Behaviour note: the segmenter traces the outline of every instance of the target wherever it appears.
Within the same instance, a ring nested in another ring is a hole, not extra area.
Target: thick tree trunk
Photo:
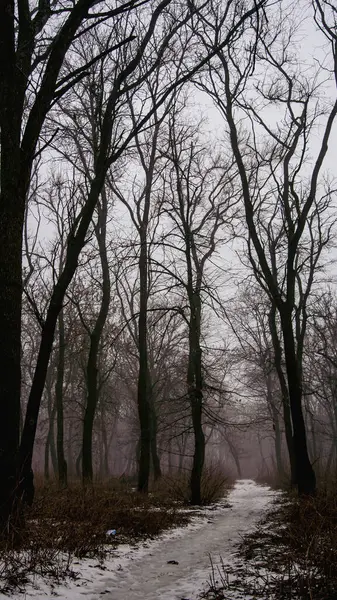
[[[191,505],[200,505],[202,502],[201,483],[205,454],[205,440],[202,425],[202,394],[194,392],[192,399],[191,397],[192,411],[192,420],[194,436],[194,449],[193,462],[191,476]]]
[[[87,365],[87,400],[83,423],[82,450],[82,479],[84,484],[91,483],[93,479],[92,448],[93,426],[98,398],[97,381],[97,377],[98,371],[97,366],[98,340],[93,332],[90,337],[90,347]]]
[[[61,487],[67,487],[67,465],[64,453],[64,416],[63,393],[65,362],[65,340],[64,321],[63,308],[59,315],[58,326],[59,324],[59,342],[57,368],[57,375],[55,387],[55,396],[57,415],[57,452],[58,474],[58,482]]]
[[[150,451],[151,447],[150,414],[149,404],[147,396],[146,358],[144,355],[144,350],[140,350],[139,372],[138,381],[138,410],[140,426],[139,464],[138,481],[138,491],[146,493],[148,492],[148,487],[150,471]]]
[[[10,1],[4,0],[0,10],[0,42],[2,51],[0,65],[1,84],[0,99],[1,160],[0,169],[0,534],[4,531],[8,532],[9,518],[15,508],[14,504],[20,476],[18,457],[20,429],[21,359],[22,266],[22,235],[25,209],[26,187],[26,179],[20,182],[21,166],[20,138],[21,134],[21,122],[23,106],[23,92],[26,75],[19,70],[15,51],[15,38],[14,7]],[[28,62],[30,48],[27,48]]]
[[[274,424],[274,440],[275,450],[276,466],[278,474],[281,478],[284,474],[284,470],[282,456],[282,439],[280,425],[279,421],[278,414],[275,414],[273,422]]]
[[[283,419],[285,428],[285,435],[288,452],[291,475],[291,482],[294,486],[296,483],[296,472],[294,451],[293,444],[293,430],[292,426],[290,406],[288,388],[282,366],[282,351],[276,325],[276,308],[274,302],[273,303],[269,315],[269,326],[272,338],[274,353],[275,366],[280,385],[282,396]]]
[[[191,406],[193,431],[194,435],[194,450],[193,461],[190,484],[191,486],[191,505],[199,505],[202,503],[201,486],[201,481],[205,455],[205,438],[202,425],[203,401],[203,394],[202,390],[203,386],[202,377],[202,355],[200,345],[200,335],[201,307],[199,294],[191,292],[190,297],[190,302],[191,312],[189,328],[189,354],[188,377],[188,390]]]
[[[151,436],[151,454],[154,480],[156,481],[160,479],[162,475],[160,460],[158,453],[157,444],[157,435],[156,430],[152,429]],[[151,419],[153,419],[153,415],[152,414]]]
[[[281,318],[284,346],[284,352],[286,364],[288,388],[293,430],[293,448],[295,461],[296,479],[299,495],[311,495],[315,493],[316,489],[316,477],[308,456],[307,444],[305,427],[302,408],[302,388],[301,375],[299,371],[298,362],[295,346],[292,324],[291,313],[285,309],[281,313]]]
[[[15,148],[2,148],[1,157],[1,174],[0,221],[0,534],[6,527],[10,516],[14,508],[15,495],[20,477],[18,459],[20,428],[21,359],[21,330],[22,284],[21,268],[22,254],[22,232],[24,209],[24,202],[20,197],[15,185],[17,177],[18,162],[15,160],[16,156]],[[12,134],[14,138],[16,134],[14,129]],[[22,210],[17,210],[20,205]],[[2,130],[1,135],[6,133]]]
[[[311,411],[307,411],[307,415],[308,421],[310,424],[310,432],[311,436],[309,438],[309,443],[310,457],[311,461],[316,463],[316,471],[319,463],[318,459],[319,455],[319,452],[317,447],[317,443],[315,426],[315,422],[313,413]],[[307,430],[309,430],[309,427],[307,427]]]
[[[279,419],[279,415],[278,410],[273,397],[272,384],[270,374],[268,374],[267,379],[267,401],[270,408],[270,412],[273,420],[274,442],[276,465],[278,475],[282,477],[284,474],[284,470],[282,456],[282,437]]]

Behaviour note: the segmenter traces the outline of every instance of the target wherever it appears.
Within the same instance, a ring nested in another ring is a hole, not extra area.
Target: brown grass
[[[217,467],[208,466],[204,469],[201,484],[201,497],[202,505],[205,506],[213,503],[224,497],[231,487],[233,482],[230,477]],[[190,505],[189,473],[172,476],[165,476],[160,483],[158,491],[164,494],[166,497],[186,505]]]
[[[133,543],[142,539],[151,538],[170,528],[187,524],[192,515],[184,505],[184,501],[188,498],[188,478],[163,478],[161,482],[155,485],[148,496],[136,492],[126,481],[116,480],[94,485],[86,489],[75,483],[67,489],[59,489],[55,483],[48,484],[38,483],[33,507],[27,510],[25,516],[26,525],[20,539],[20,548],[12,549],[3,540],[0,544],[0,590],[9,593],[16,588],[23,589],[32,575],[41,575],[58,581],[64,577],[74,576],[71,566],[74,557],[89,557],[103,561],[110,548],[115,548],[121,543]],[[218,474],[206,474],[203,483],[205,503],[216,499],[225,492],[225,482],[223,478],[216,481]],[[110,529],[116,529],[116,536],[109,536],[105,533]]]
[[[230,593],[238,590],[256,598],[282,600],[337,600],[337,498],[336,493],[320,491],[315,498],[299,499],[293,495],[285,495],[281,501],[259,524],[254,532],[245,537],[239,548],[237,565],[233,569],[225,568],[216,571],[212,570],[210,587],[205,596],[208,600],[217,600],[230,599]]]

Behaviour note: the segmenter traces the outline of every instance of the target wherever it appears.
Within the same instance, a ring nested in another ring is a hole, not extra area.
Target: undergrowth
[[[204,597],[208,600],[230,600],[232,592],[246,594],[248,598],[261,598],[265,600],[337,600],[337,497],[334,492],[320,491],[316,497],[299,499],[289,494],[285,495],[257,526],[254,532],[244,537],[238,551],[236,565],[228,567],[224,562],[215,568],[213,564],[209,587]]]
[[[188,508],[188,478],[177,477],[163,477],[161,481],[155,484],[148,496],[136,492],[129,481],[116,479],[84,489],[80,484],[74,483],[66,489],[59,489],[56,483],[37,484],[33,507],[25,511],[25,526],[20,535],[20,544],[13,549],[6,540],[0,538],[0,591],[10,594],[15,589],[23,590],[26,584],[36,575],[54,579],[56,583],[66,577],[76,577],[73,567],[74,559],[94,558],[103,563],[107,555],[121,543],[136,543],[143,539],[152,538],[173,527],[186,525],[192,516]],[[225,495],[225,478],[215,471],[206,471],[203,481],[203,496],[205,505]],[[116,535],[107,535],[107,530],[116,530]]]

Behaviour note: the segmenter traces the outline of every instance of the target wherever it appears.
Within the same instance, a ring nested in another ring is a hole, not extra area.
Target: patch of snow
[[[173,529],[153,540],[138,544],[138,546],[120,545],[101,566],[97,560],[87,559],[72,563],[71,567],[78,572],[78,579],[67,584],[50,587],[37,577],[35,588],[29,584],[25,593],[11,596],[12,600],[47,600],[53,598],[62,598],[62,600],[81,600],[85,597],[91,600],[103,599],[108,600],[194,600],[205,588],[206,583],[209,579],[211,558],[215,569],[220,563],[220,556],[226,566],[235,563],[236,544],[240,542],[242,536],[250,531],[276,496],[276,492],[265,486],[261,486],[250,480],[238,480],[227,498],[214,507],[200,510],[191,523],[186,526]],[[8,600],[8,596],[0,595],[0,600]]]

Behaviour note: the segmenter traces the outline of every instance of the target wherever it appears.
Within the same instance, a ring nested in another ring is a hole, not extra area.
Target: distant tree
[[[140,428],[139,469],[138,491],[148,492],[151,455],[155,480],[161,476],[160,462],[158,456],[156,444],[156,418],[154,401],[152,391],[151,371],[148,355],[148,309],[151,291],[149,269],[151,240],[153,236],[152,223],[158,212],[156,195],[158,195],[157,184],[162,167],[159,163],[159,148],[162,138],[162,125],[169,112],[175,94],[173,93],[167,100],[160,111],[155,110],[146,132],[135,136],[135,152],[130,158],[130,164],[134,165],[135,171],[139,170],[139,174],[132,177],[131,190],[122,182],[121,188],[111,180],[111,186],[116,196],[125,206],[137,235],[137,240],[133,241],[134,253],[134,260],[138,262],[138,300],[136,290],[133,291],[132,302],[138,311],[131,316],[134,322],[129,330],[134,340],[139,356],[139,367],[137,389],[137,398]],[[160,72],[158,69],[146,83],[150,103],[155,106],[158,92],[160,88]],[[134,105],[130,101],[130,109],[134,123],[136,118]]]
[[[184,318],[188,329],[188,356],[186,372],[187,394],[190,403],[194,440],[194,452],[191,476],[191,503],[201,504],[201,479],[205,456],[205,437],[203,427],[204,391],[204,370],[202,354],[202,337],[205,323],[203,309],[209,288],[208,279],[210,264],[224,235],[222,228],[231,221],[231,213],[236,201],[232,178],[231,161],[223,162],[201,143],[198,135],[192,126],[181,124],[181,115],[176,111],[170,118],[168,129],[169,146],[165,154],[168,164],[163,174],[164,180],[164,191],[161,211],[166,220],[161,241],[164,253],[164,261],[157,261],[156,271],[169,277],[168,289],[172,288],[172,293],[182,297]]]
[[[237,359],[242,361],[249,396],[252,396],[252,406],[256,405],[257,413],[260,418],[265,414],[264,429],[269,422],[267,434],[272,437],[274,442],[276,468],[279,476],[284,476],[284,468],[282,452],[282,440],[283,432],[282,419],[284,403],[282,399],[282,394],[275,364],[275,351],[270,326],[270,304],[260,288],[255,285],[244,287],[233,305],[233,309],[226,310],[239,344],[235,352]]]
[[[327,477],[336,471],[337,465],[337,335],[337,304],[336,297],[332,290],[329,289],[316,298],[310,312],[308,330],[308,339],[305,350],[304,363],[304,374],[306,398],[306,410],[311,437],[311,450],[313,459],[324,469]],[[323,458],[327,456],[325,466]]]

